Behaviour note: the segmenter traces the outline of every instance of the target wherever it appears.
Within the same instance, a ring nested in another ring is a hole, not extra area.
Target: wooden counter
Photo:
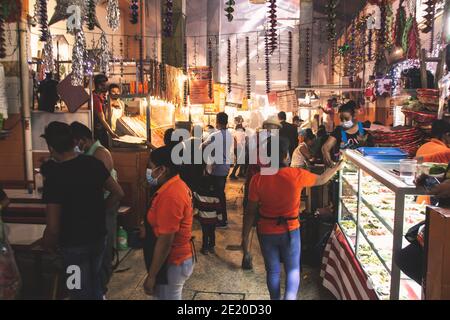
[[[134,149],[118,148],[111,151],[114,162],[114,166],[118,173],[119,182],[125,193],[125,198],[122,200],[121,205],[131,207],[130,213],[121,218],[120,223],[123,226],[128,229],[138,226],[142,220],[146,211],[147,195],[146,171],[149,154],[149,151],[145,149]],[[41,164],[41,159],[44,159],[48,157],[48,153],[40,152],[33,152],[33,163],[35,168],[39,168]]]
[[[450,300],[450,209],[446,208],[428,208],[427,213],[427,224],[428,228],[427,237],[425,244],[427,254],[426,263],[425,298],[427,300]]]

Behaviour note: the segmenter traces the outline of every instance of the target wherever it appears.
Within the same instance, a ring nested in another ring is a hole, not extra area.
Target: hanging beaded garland
[[[225,4],[226,8],[224,9],[226,13],[225,17],[226,16],[229,22],[233,21],[234,17],[233,15],[234,11],[234,7],[236,3],[235,2],[234,0],[229,0],[225,2]]]
[[[142,84],[144,83],[144,59],[143,55],[144,55],[143,41],[143,37],[141,36],[139,40],[139,71],[140,79],[139,79]]]
[[[423,10],[427,13],[422,17],[425,19],[424,23],[424,27],[422,28],[422,32],[425,33],[429,33],[433,30],[435,14],[436,4],[436,0],[427,0],[424,4],[427,6],[425,10]]]
[[[239,56],[239,42],[238,37],[236,34],[235,45],[235,74],[238,79],[238,72]]]
[[[404,0],[400,0],[398,9],[397,10],[396,17],[394,25],[393,37],[395,46],[400,47],[402,46],[402,39],[404,32],[406,24],[406,13],[404,5],[403,7]]]
[[[123,42],[121,37],[119,42],[120,48],[120,78],[123,78],[124,74],[124,55]]]
[[[268,44],[271,55],[274,52],[277,47],[278,42],[277,35],[277,7],[276,0],[267,0],[268,4],[269,11],[268,12],[268,29],[266,32],[268,36]]]
[[[348,64],[348,74],[350,78],[351,83],[355,74],[356,64],[357,53],[356,46],[356,28],[354,20],[351,25],[349,47],[349,52],[350,52]]]
[[[336,21],[335,23],[336,15],[336,9],[338,4],[338,0],[328,0],[328,2],[326,6],[328,24],[327,22],[328,35],[328,39],[331,43],[332,40],[333,42],[336,37]]]
[[[137,24],[138,22],[139,13],[139,9],[138,0],[131,0],[130,11],[131,9],[130,18],[130,22],[133,24]]]
[[[212,47],[212,41],[210,37],[208,40],[208,65],[209,69],[208,86],[208,93],[209,99],[213,100],[213,75],[212,71],[213,69],[212,54],[213,56]]]
[[[371,29],[369,29],[367,37],[367,47],[368,45],[367,53],[367,57],[368,61],[372,61],[373,57],[373,48],[372,44],[373,40],[373,30]]]
[[[279,39],[278,54],[278,58],[279,70],[281,73],[282,69],[281,54],[281,42],[282,44],[281,37],[281,31],[278,37],[279,37]]]
[[[270,81],[270,49],[268,35],[266,32],[265,37],[265,63],[266,83],[266,93],[269,94],[271,90]]]
[[[170,37],[172,36],[173,28],[173,0],[166,0],[165,3],[165,14],[163,32],[165,37]]]
[[[100,52],[99,63],[100,71],[103,73],[107,76],[109,76],[110,70],[109,68],[110,56],[108,45],[108,42],[105,33],[102,33],[101,37],[100,38]]]
[[[227,43],[227,92],[230,93],[231,93],[232,89],[231,87],[232,83],[232,79],[231,62],[231,42],[230,38],[228,38]]]
[[[82,29],[78,29],[80,30],[76,30],[75,38],[75,42],[72,53],[72,73],[71,82],[73,86],[82,86],[84,78],[84,67],[85,61],[86,43],[84,33]]]
[[[187,43],[185,40],[183,47],[183,70],[185,75],[189,74],[188,73],[188,64],[187,47]],[[183,104],[186,108],[188,104],[189,86],[189,82],[187,79],[184,83],[183,98]]]
[[[248,35],[246,38],[246,87],[247,99],[251,99],[251,80],[250,61],[250,41]]]
[[[88,0],[87,11],[87,24],[88,30],[94,30],[95,26],[96,16],[96,0]]]
[[[108,27],[115,31],[119,28],[120,24],[120,14],[119,1],[117,0],[108,0],[107,5],[107,17],[106,15]]]
[[[41,32],[39,41],[45,42],[47,41],[48,33],[48,21],[47,4],[47,0],[36,0],[39,1],[39,18],[40,32]]]
[[[292,72],[293,52],[293,36],[291,31],[289,31],[288,36],[288,59],[287,78],[288,88],[291,89],[292,87]]]
[[[49,73],[53,73],[55,70],[55,68],[53,56],[53,48],[52,37],[49,30],[47,36],[47,40],[44,46],[43,51],[43,58],[44,72]]]
[[[3,6],[1,2],[0,5],[0,59],[2,59],[6,57],[6,50],[5,31],[5,20]]]
[[[306,28],[305,33],[305,84],[308,85],[310,84],[310,61],[311,45],[310,32],[310,28]]]

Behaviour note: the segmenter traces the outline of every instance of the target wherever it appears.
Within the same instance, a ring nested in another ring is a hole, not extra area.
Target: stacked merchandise
[[[394,129],[385,129],[387,128],[380,129],[374,128],[376,129],[370,132],[373,136],[375,144],[380,147],[398,147],[411,156],[415,156],[417,150],[424,142],[424,133],[420,128],[416,127],[408,128],[410,127],[398,127]]]
[[[8,114],[7,109],[8,111],[7,103],[6,92],[5,88],[6,84],[4,69],[3,65],[0,64],[0,114],[4,115],[3,116],[3,120],[8,118]]]

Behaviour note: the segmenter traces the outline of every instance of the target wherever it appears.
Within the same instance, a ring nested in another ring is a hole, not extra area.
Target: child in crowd
[[[220,201],[215,192],[213,184],[210,176],[203,176],[200,178],[199,189],[193,192],[194,202],[194,211],[197,215],[201,225],[203,237],[202,236],[203,242],[201,252],[202,254],[207,255],[210,253],[215,254],[215,234],[216,226],[220,218],[217,213],[220,208]]]

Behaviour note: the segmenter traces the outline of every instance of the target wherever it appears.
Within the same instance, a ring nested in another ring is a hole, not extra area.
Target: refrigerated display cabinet
[[[380,299],[421,299],[422,287],[402,273],[395,263],[395,254],[409,243],[403,238],[408,229],[425,219],[426,206],[417,202],[416,196],[425,194],[425,190],[405,183],[397,174],[400,164],[396,161],[382,162],[366,158],[356,150],[348,150],[344,152],[345,165],[339,176],[339,191],[338,222],[357,260],[366,274],[368,280]]]

